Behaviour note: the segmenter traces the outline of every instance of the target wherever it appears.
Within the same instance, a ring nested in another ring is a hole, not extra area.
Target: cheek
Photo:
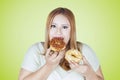
[[[53,37],[53,32],[51,30],[49,34],[49,39],[51,40]]]
[[[70,38],[70,31],[66,31],[68,32],[64,32],[64,35],[65,43],[69,43],[68,42]]]

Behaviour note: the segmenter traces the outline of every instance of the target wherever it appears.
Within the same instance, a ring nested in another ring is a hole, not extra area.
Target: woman
[[[46,32],[45,41],[44,43],[42,42],[34,44],[28,51],[23,62],[22,67],[20,71],[19,80],[104,80],[100,66],[100,65],[93,50],[87,45],[83,43],[78,42],[77,43],[76,38],[75,19],[73,14],[69,9],[60,7],[55,9],[49,14],[49,15],[47,19],[46,28]],[[83,64],[75,63],[77,62],[69,61],[69,62],[65,60],[65,54],[68,49],[77,49],[82,53],[83,57]],[[66,48],[58,52],[56,52],[52,53],[51,50],[49,42],[56,37],[63,38],[64,41],[66,45]],[[66,69],[67,68],[69,69]]]

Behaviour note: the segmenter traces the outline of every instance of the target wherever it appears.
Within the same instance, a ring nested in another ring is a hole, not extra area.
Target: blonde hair
[[[47,19],[46,26],[45,40],[44,49],[45,47],[45,53],[46,51],[49,47],[50,46],[49,43],[49,33],[51,25],[51,24],[53,20],[56,15],[60,14],[64,16],[69,20],[71,29],[70,34],[70,36],[71,34],[70,39],[67,45],[67,49],[69,46],[69,49],[76,49],[77,48],[76,37],[76,30],[75,19],[74,15],[71,10],[70,10],[66,8],[58,7],[60,8],[57,8],[50,12],[50,14],[49,14]]]
[[[69,21],[71,29],[70,34],[70,39],[66,47],[66,50],[71,49],[78,49],[81,53],[81,47],[82,43],[76,41],[76,30],[75,19],[74,15],[71,10],[70,10],[66,8],[58,7],[60,8],[57,8],[50,12],[50,14],[48,16],[46,24],[46,27],[45,40],[44,46],[45,52],[44,54],[46,54],[47,49],[50,47],[49,42],[50,42],[49,37],[50,28],[53,20],[55,16],[60,14],[66,17]],[[62,68],[66,70],[70,70],[70,68],[69,64],[67,60],[66,61],[64,57],[59,64]]]

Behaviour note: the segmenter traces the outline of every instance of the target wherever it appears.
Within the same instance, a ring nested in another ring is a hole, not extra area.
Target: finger
[[[73,61],[71,61],[69,62],[72,67],[78,67],[79,65],[79,64]]]
[[[73,62],[72,60],[72,63],[77,67],[79,67],[79,64],[77,62]]]
[[[59,52],[61,53],[58,53],[58,55],[56,59],[60,60],[64,57],[64,53],[63,52]]]
[[[52,52],[51,58],[56,58],[58,54],[58,52],[54,52],[53,54]]]
[[[82,76],[85,71],[84,69],[85,65],[79,65],[79,64],[74,62],[70,62],[70,68],[75,71],[80,73]]]
[[[53,53],[54,55],[54,51],[50,50],[49,56],[50,54],[50,57]]]
[[[63,50],[58,53],[65,53],[65,50]]]
[[[73,69],[75,68],[75,66],[72,61],[69,61],[70,68]]]
[[[51,49],[49,49],[51,48],[47,49],[46,56],[45,54],[46,57],[50,56],[50,53]]]
[[[79,67],[79,65],[75,64],[71,64],[69,65],[72,70],[76,71]]]

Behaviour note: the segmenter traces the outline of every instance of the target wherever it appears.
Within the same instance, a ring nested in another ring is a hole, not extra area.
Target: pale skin
[[[82,75],[83,75],[86,80],[104,80],[102,72],[100,66],[99,69],[95,72],[89,63],[83,55],[83,64],[81,64],[81,65],[75,62],[71,61],[69,62],[70,64],[71,69],[77,72]]]
[[[21,69],[20,72],[19,76],[19,80],[47,80],[48,77],[55,68],[59,65],[60,61],[64,56],[65,50],[59,52],[59,55],[56,51],[55,54],[51,54],[50,49],[48,49],[45,56],[46,62],[40,69],[35,72],[31,72],[24,69]],[[51,27],[49,36],[50,40],[55,37],[60,37],[64,38],[64,42],[67,44],[70,38],[70,24],[68,20],[65,16],[61,15],[57,15],[53,20]],[[104,80],[100,66],[99,68],[96,72],[93,70],[91,66],[88,62],[84,56],[83,58],[83,63],[85,64],[81,65],[78,65],[80,64],[71,61],[69,62],[70,64],[71,69],[77,72],[82,75],[87,79],[85,80]],[[44,75],[45,74],[47,75]]]
[[[45,54],[46,64],[44,66],[35,72],[31,72],[24,69],[21,69],[19,77],[19,80],[47,80],[48,77],[53,70],[58,66],[60,61],[64,56],[64,51],[61,51],[57,56],[57,53],[53,54],[54,55],[49,55],[50,53],[50,49],[48,49],[46,55]]]

